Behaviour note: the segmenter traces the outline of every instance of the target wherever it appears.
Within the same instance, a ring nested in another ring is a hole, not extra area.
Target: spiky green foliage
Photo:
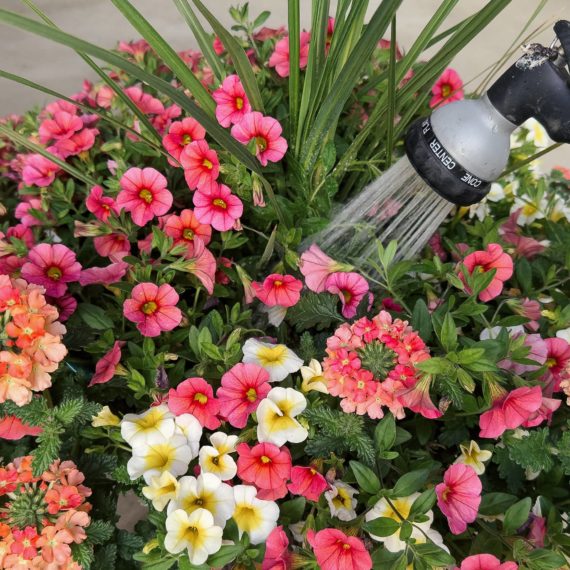
[[[321,330],[331,325],[331,323],[340,322],[343,320],[337,309],[338,300],[334,295],[321,294],[317,294],[310,292],[303,295],[298,303],[288,311],[287,318],[295,326],[296,330],[300,332],[310,328],[315,328]]]

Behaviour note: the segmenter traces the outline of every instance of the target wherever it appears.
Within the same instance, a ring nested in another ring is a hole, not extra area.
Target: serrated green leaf
[[[335,322],[341,322],[343,320],[337,309],[338,301],[336,297],[327,293],[317,294],[312,292],[308,292],[302,296],[300,300],[295,306],[290,308],[287,313],[287,319],[295,328],[299,333],[310,328],[315,328],[320,331]]]

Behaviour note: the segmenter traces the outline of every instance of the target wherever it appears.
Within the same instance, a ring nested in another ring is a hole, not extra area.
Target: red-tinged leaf
[[[18,418],[14,416],[6,416],[0,420],[0,439],[14,440],[18,440],[26,436],[38,436],[42,431],[42,427],[35,427],[24,423]]]

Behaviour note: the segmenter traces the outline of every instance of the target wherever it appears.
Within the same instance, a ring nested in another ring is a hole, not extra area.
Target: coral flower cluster
[[[0,275],[0,390],[0,403],[10,400],[21,406],[30,402],[33,392],[43,391],[51,386],[51,376],[67,353],[66,347],[61,341],[66,329],[58,320],[59,314],[55,307],[47,303],[44,293],[45,289],[37,285],[31,285],[22,279],[12,279],[4,275]]]
[[[386,311],[382,311],[371,320],[365,317],[351,324],[346,323],[340,326],[328,340],[323,370],[329,393],[342,399],[341,406],[345,412],[355,412],[376,419],[384,417],[383,407],[387,407],[397,418],[402,418],[406,407],[427,417],[436,417],[440,414],[429,398],[429,381],[420,377],[416,365],[430,357],[425,343],[406,321],[395,319]]]
[[[82,484],[85,478],[72,461],[54,461],[47,470],[36,478],[32,471],[32,456],[25,456],[16,459],[5,467],[0,468],[0,500],[3,504],[0,508],[0,567],[22,569],[27,568],[69,570],[77,570],[81,568],[72,558],[72,545],[82,543],[87,537],[85,529],[91,522],[88,514],[92,507],[85,499],[91,495],[91,490]]]

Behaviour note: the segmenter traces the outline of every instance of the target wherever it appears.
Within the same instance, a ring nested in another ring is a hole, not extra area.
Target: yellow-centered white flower
[[[178,432],[182,433],[187,438],[188,444],[192,452],[192,459],[198,456],[200,441],[203,431],[201,424],[192,414],[182,414],[175,417],[175,424]]]
[[[311,391],[317,391],[326,394],[328,394],[327,384],[325,379],[324,379],[322,367],[319,361],[315,359],[311,359],[308,366],[302,366],[300,370],[303,379],[301,388],[304,393],[307,393]]]
[[[169,437],[165,437],[158,432],[149,436],[146,442],[133,446],[133,455],[126,465],[130,478],[134,480],[142,476],[149,485],[152,478],[168,470],[173,476],[179,476],[186,473],[192,457],[192,452],[186,437],[180,433],[176,433]]]
[[[235,507],[233,489],[212,473],[202,473],[199,477],[188,476],[182,477],[178,483],[178,490],[176,496],[168,506],[168,513],[180,509],[190,513],[200,508],[206,509],[213,515],[215,524],[223,528],[227,520],[231,517]]]
[[[258,424],[257,431],[258,442],[268,442],[280,447],[287,442],[300,443],[307,438],[309,432],[294,418],[305,410],[307,402],[303,394],[291,388],[276,387],[271,390],[265,399],[261,401],[256,412]]]
[[[329,490],[324,493],[324,495],[330,508],[331,516],[335,516],[342,521],[349,521],[357,517],[355,509],[358,501],[353,496],[359,492],[355,488],[341,481],[335,481]]]
[[[153,507],[158,511],[163,511],[167,504],[175,498],[178,488],[178,481],[170,472],[165,471],[158,475],[150,477],[149,485],[142,488],[142,492],[145,497],[152,501]]]
[[[190,563],[194,565],[200,565],[205,563],[209,555],[214,554],[221,549],[223,529],[214,524],[213,515],[205,509],[198,509],[188,515],[182,508],[168,514],[166,521],[166,533],[164,544],[167,551],[175,555],[186,549]]]
[[[276,382],[284,380],[291,373],[297,372],[303,364],[302,359],[298,357],[295,353],[283,344],[274,344],[263,342],[251,338],[247,340],[242,348],[243,354],[243,362],[256,364],[264,368],[268,371],[270,377],[268,382]]]
[[[391,518],[399,523],[408,518],[412,506],[414,502],[420,495],[420,493],[415,493],[409,496],[391,499],[392,507],[385,498],[381,498],[368,513],[366,513],[365,520],[370,521],[380,517],[386,517]],[[420,543],[426,543],[426,536],[443,549],[448,551],[447,547],[443,544],[443,540],[440,534],[431,528],[433,520],[433,512],[431,510],[424,514],[428,517],[428,520],[422,523],[414,522],[411,537]],[[391,535],[386,537],[380,537],[369,533],[372,539],[383,543],[385,548],[392,552],[398,552],[407,548],[406,542],[399,538],[400,529]]]
[[[537,200],[536,198],[531,198],[528,194],[524,194],[521,196],[516,196],[514,203],[511,207],[510,212],[511,214],[520,209],[520,212],[516,223],[521,226],[529,225],[535,221],[535,220],[544,218],[548,205],[547,200],[544,196]]]
[[[97,415],[92,417],[91,426],[96,427],[119,426],[121,422],[120,418],[113,414],[109,407],[110,406],[104,406]]]
[[[159,434],[166,438],[172,437],[175,432],[175,427],[174,416],[165,404],[161,404],[146,411],[141,414],[126,414],[121,422],[121,434],[124,440],[133,447],[142,444],[147,440],[149,436]]]
[[[248,533],[251,544],[259,544],[265,541],[268,536],[276,526],[279,515],[279,508],[275,502],[263,500],[256,498],[257,492],[255,487],[247,485],[238,485],[233,487],[235,504],[235,509],[233,513],[233,518],[237,525],[239,531],[240,539],[244,531]]]
[[[521,125],[521,128],[527,129],[529,131],[526,138],[526,142],[533,142],[536,147],[541,148],[545,148],[554,143],[550,138],[545,128],[534,118],[530,118]]]
[[[237,465],[230,453],[235,452],[235,447],[238,441],[238,436],[232,435],[228,436],[222,432],[215,432],[210,438],[211,446],[203,446],[199,452],[199,464],[203,473],[212,473],[222,480],[228,480],[233,478],[237,472]]]
[[[492,455],[492,451],[481,450],[477,442],[471,440],[468,446],[462,444],[460,445],[461,455],[456,459],[454,463],[460,463],[471,466],[478,475],[482,475],[485,471],[485,467],[484,463],[490,459]]]

